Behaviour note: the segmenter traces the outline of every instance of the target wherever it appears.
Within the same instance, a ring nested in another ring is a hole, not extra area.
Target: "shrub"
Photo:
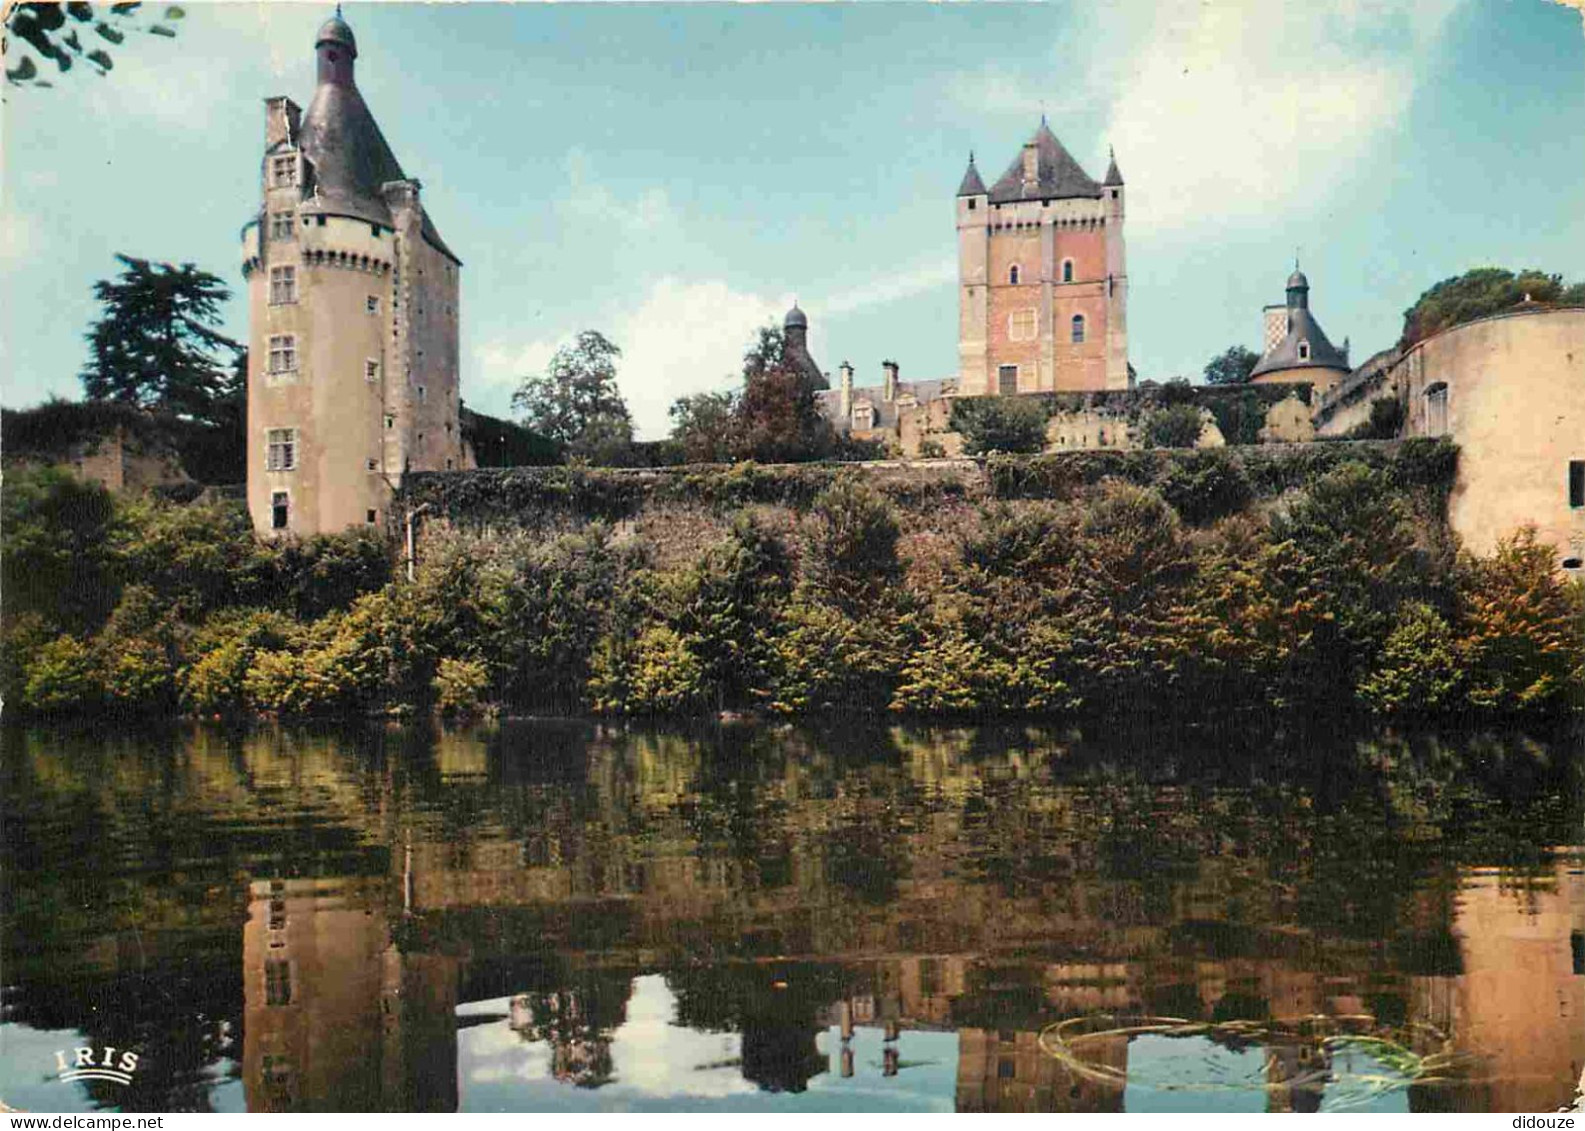
[[[41,713],[84,711],[103,700],[103,687],[91,649],[70,635],[62,635],[38,648],[31,658],[23,691],[23,706]]]
[[[1585,588],[1579,581],[1565,581],[1554,571],[1554,549],[1537,541],[1534,527],[1527,527],[1501,542],[1490,557],[1464,559],[1458,586],[1460,652],[1469,672],[1467,697],[1474,707],[1497,711],[1529,710],[1567,701],[1585,691],[1585,655],[1579,643],[1585,636]]]
[[[607,637],[594,656],[589,684],[591,704],[596,712],[619,714],[681,714],[703,706],[707,698],[703,667],[679,633],[664,625],[651,625],[630,642]]]
[[[890,705],[892,710],[931,713],[956,713],[977,711],[996,705],[996,686],[1005,683],[1005,673],[998,671],[984,648],[956,626],[932,626],[918,646],[909,652],[901,667],[898,684]]]
[[[941,442],[931,439],[925,439],[920,441],[918,448],[918,458],[925,460],[946,458],[946,450]]]
[[[806,571],[813,585],[838,600],[852,603],[872,600],[900,577],[900,564],[897,552],[899,532],[894,514],[886,500],[853,473],[840,475],[815,501],[806,523]]]
[[[1144,433],[1147,447],[1160,448],[1191,448],[1196,445],[1203,429],[1201,410],[1192,403],[1177,403],[1167,405],[1152,412],[1146,419]]]
[[[95,632],[117,600],[117,586],[106,549],[115,521],[115,499],[98,484],[82,482],[62,470],[5,469],[0,524],[5,536],[0,546],[0,584],[8,617],[34,612],[53,625],[81,634]]]
[[[882,608],[857,615],[820,599],[820,594],[806,588],[784,607],[774,635],[775,662],[770,707],[785,713],[883,708],[890,702],[902,651],[902,638],[906,630],[895,608]]]
[[[194,633],[188,647],[189,660],[178,672],[177,682],[181,705],[186,709],[204,714],[225,714],[240,711],[245,706],[245,681],[257,654],[262,651],[287,649],[301,629],[283,614],[270,610],[237,609],[223,611],[213,616]]]
[[[1396,396],[1375,398],[1371,403],[1368,420],[1350,430],[1348,438],[1368,440],[1389,440],[1396,439],[1404,423],[1403,408]]]
[[[448,657],[440,660],[433,683],[436,705],[444,714],[451,716],[471,716],[478,713],[484,705],[491,683],[490,673],[485,663],[479,660],[452,659]]]
[[[1396,624],[1388,636],[1372,670],[1360,684],[1356,692],[1363,703],[1379,714],[1409,714],[1435,711],[1453,703],[1462,678],[1462,665],[1452,630],[1440,614],[1423,602],[1407,602],[1399,611]]]
[[[1006,453],[1032,453],[1041,451],[1045,443],[1047,411],[1039,401],[1017,397],[986,397],[956,401],[953,407],[952,428],[963,435],[964,451],[969,454]]]
[[[1160,486],[1161,493],[1183,519],[1195,525],[1202,525],[1243,510],[1253,500],[1253,491],[1248,477],[1239,463],[1221,450],[1189,452],[1173,460]]]

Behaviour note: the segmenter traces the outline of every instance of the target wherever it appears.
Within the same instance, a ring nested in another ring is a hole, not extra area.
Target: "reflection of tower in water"
[[[347,1110],[453,1111],[456,1107],[456,963],[445,956],[405,954],[392,940],[386,910],[386,878],[260,881],[251,885],[249,915],[242,932],[245,1005],[243,1072],[247,1106],[254,1111]]]
[[[550,1047],[552,1075],[558,1080],[581,1087],[596,1088],[613,1080],[612,1034],[626,1019],[626,1005],[630,983],[627,977],[590,972],[575,985],[546,992],[518,994],[511,999],[509,1026],[526,1041],[543,1042]]]

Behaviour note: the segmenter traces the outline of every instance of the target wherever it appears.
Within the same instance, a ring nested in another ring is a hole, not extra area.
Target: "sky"
[[[1126,0],[1104,4],[673,4],[346,3],[344,13],[359,41],[358,84],[408,175],[420,179],[428,213],[462,261],[462,398],[474,409],[506,416],[512,391],[582,329],[599,329],[624,350],[619,380],[642,436],[663,436],[675,397],[729,386],[757,327],[779,321],[795,299],[810,316],[812,353],[826,371],[849,359],[861,384],[879,382],[881,361],[895,358],[905,379],[955,376],[957,301],[953,198],[971,149],[988,181],[1012,162],[1045,113],[1056,135],[1097,180],[1112,146],[1126,181],[1130,359],[1142,378],[1198,377],[1208,359],[1235,342],[1259,348],[1261,306],[1280,301],[1296,252],[1311,283],[1311,305],[1332,341],[1350,340],[1356,362],[1396,340],[1404,309],[1437,280],[1486,264],[1585,276],[1585,25],[1580,8],[1552,0]],[[105,78],[75,70],[50,89],[4,88],[0,214],[0,400],[12,408],[79,393],[94,281],[114,274],[116,252],[201,266],[241,289],[238,231],[256,210],[266,97],[285,93],[306,107],[314,91],[313,37],[330,4],[187,3],[178,38],[131,35]],[[226,311],[230,334],[246,337],[246,305],[235,297]]]

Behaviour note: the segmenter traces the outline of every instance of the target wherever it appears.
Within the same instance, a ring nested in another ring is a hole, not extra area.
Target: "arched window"
[[[1072,283],[1074,276],[1073,261],[1070,259],[1065,259],[1062,264],[1062,269],[1061,278],[1063,283]]]
[[[1444,382],[1438,382],[1425,389],[1425,405],[1426,435],[1434,437],[1446,435],[1448,430],[1448,385]]]
[[[1085,342],[1085,319],[1083,315],[1074,315],[1071,321],[1071,341],[1075,344],[1079,344]]]
[[[1015,264],[1010,267],[1009,272],[1009,283],[1016,286],[1020,280],[1020,273],[1019,266]]]

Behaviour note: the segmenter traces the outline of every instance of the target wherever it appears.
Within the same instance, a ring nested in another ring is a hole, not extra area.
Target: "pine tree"
[[[80,375],[87,399],[131,404],[213,424],[234,423],[245,383],[236,357],[246,348],[219,332],[222,305],[231,297],[221,279],[190,264],[162,264],[117,254],[124,268],[118,279],[97,281],[92,291],[105,310],[86,335],[92,357]]]

